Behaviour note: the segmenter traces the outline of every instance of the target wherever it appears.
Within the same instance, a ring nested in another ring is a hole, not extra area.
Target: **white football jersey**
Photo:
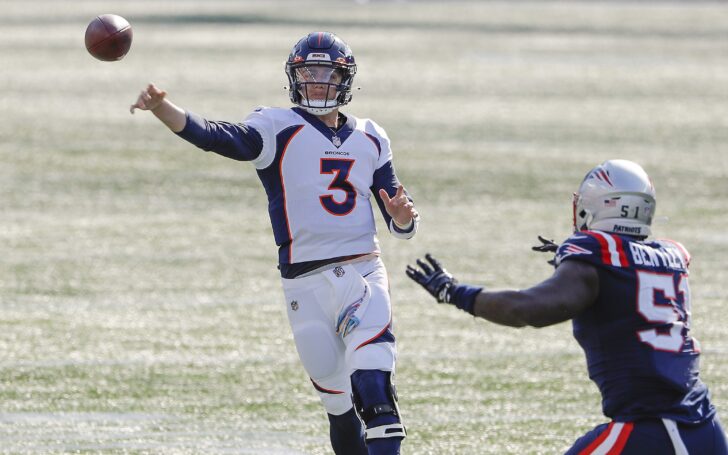
[[[392,170],[379,173],[393,175],[390,142],[384,130],[370,119],[359,119],[347,114],[347,123],[335,132],[316,117],[299,108],[257,108],[245,119],[244,124],[255,129],[261,135],[263,146],[260,155],[253,161],[268,196],[270,217],[276,242],[279,246],[279,260],[282,265],[367,253],[378,253],[379,249],[371,201],[372,189],[383,185],[375,183],[377,170]],[[389,182],[385,187],[389,192],[393,183]],[[413,231],[403,237],[412,237]]]

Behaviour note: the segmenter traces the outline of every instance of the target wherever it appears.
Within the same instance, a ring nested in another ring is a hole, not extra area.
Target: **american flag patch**
[[[604,206],[607,207],[616,207],[616,203],[618,198],[615,198],[611,199],[605,199],[604,202]]]

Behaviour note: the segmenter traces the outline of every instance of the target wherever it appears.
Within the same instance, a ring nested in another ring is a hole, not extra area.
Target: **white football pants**
[[[282,279],[283,289],[286,300],[288,317],[299,356],[319,395],[327,412],[334,415],[340,415],[352,408],[350,375],[357,369],[377,369],[394,373],[396,350],[391,328],[391,309],[388,280],[385,267],[379,257],[337,266],[311,275],[293,279]]]

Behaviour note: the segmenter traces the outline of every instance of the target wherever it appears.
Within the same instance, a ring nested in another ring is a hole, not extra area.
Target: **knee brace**
[[[365,435],[367,442],[374,439],[393,438],[398,438],[402,439],[406,437],[406,430],[400,419],[400,412],[398,407],[396,390],[391,381],[391,373],[380,370],[356,370],[351,376],[353,400],[357,413],[366,426]]]

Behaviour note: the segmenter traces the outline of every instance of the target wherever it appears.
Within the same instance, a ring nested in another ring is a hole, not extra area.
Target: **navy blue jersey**
[[[699,423],[711,418],[716,411],[709,401],[707,386],[699,379],[699,345],[690,335],[690,292],[688,282],[689,253],[679,243],[667,240],[649,241],[597,231],[576,232],[559,247],[556,257],[556,266],[571,259],[586,262],[596,267],[599,277],[599,292],[596,302],[573,320],[573,333],[586,355],[589,376],[600,389],[604,414],[616,421],[629,421],[652,417],[664,417],[687,423]]]

